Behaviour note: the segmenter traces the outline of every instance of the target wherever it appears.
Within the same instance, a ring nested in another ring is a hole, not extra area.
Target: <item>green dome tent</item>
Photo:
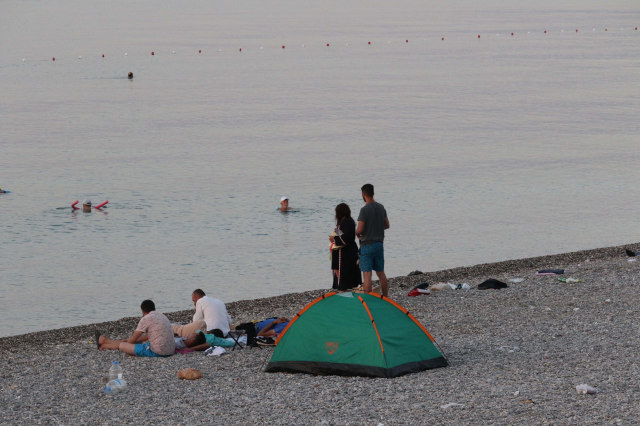
[[[276,348],[265,371],[274,372],[306,373],[320,375],[333,375],[383,377],[390,378],[434,368],[448,366],[447,361],[435,346],[431,335],[407,310],[388,298],[375,294],[357,294],[350,292],[331,292],[311,302],[292,319],[276,341]]]

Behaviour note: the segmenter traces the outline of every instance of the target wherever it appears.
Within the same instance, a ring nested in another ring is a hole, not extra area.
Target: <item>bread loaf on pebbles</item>
[[[180,370],[178,373],[178,378],[180,379],[191,380],[195,380],[200,379],[203,377],[202,372],[196,369],[191,368],[187,368],[187,369]]]

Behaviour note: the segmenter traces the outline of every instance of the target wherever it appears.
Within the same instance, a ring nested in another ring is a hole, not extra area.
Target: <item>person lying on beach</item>
[[[206,296],[203,290],[197,289],[192,292],[192,299],[195,309],[195,313],[193,317],[193,322],[204,320],[206,323],[206,330],[221,329],[225,336],[229,333],[232,320],[227,311],[225,304],[220,300]]]
[[[284,317],[282,317],[275,319],[271,319],[259,322],[255,325],[258,330],[257,337],[276,337],[286,328],[289,323],[288,319]]]
[[[289,207],[289,199],[287,196],[283,196],[281,199],[280,204],[281,208],[280,206],[277,210],[283,212],[291,210],[293,210],[293,208]]]
[[[188,348],[197,351],[204,351],[209,348],[214,346],[223,347],[230,347],[234,346],[234,342],[223,338],[222,330],[216,329],[209,333],[204,333],[201,329],[184,338],[180,337],[175,338],[175,345],[176,350],[181,350]]]
[[[198,330],[207,330],[207,323],[203,320],[199,320],[188,324],[184,325],[177,323],[172,323],[172,327],[173,331],[175,337],[179,337],[186,338],[193,334]]]
[[[132,336],[127,339],[121,340],[117,340],[109,339],[101,335],[96,331],[98,346],[100,350],[109,349],[113,350],[118,349],[127,354],[142,357],[165,357],[173,355],[175,350],[175,342],[172,327],[168,318],[163,314],[156,311],[154,302],[150,300],[144,300],[141,305],[142,314],[143,316]]]

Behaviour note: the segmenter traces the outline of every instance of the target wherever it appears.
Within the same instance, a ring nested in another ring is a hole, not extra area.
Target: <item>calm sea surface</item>
[[[4,1],[0,3],[0,186],[13,192],[0,196],[0,336],[139,315],[139,302],[151,297],[162,312],[191,308],[190,293],[197,287],[227,302],[331,286],[328,246],[335,204],[347,202],[355,216],[363,204],[359,189],[365,182],[375,184],[377,200],[386,206],[391,224],[385,244],[387,274],[394,277],[416,269],[431,270],[640,241],[639,151],[640,83],[640,9],[636,2],[516,2],[495,2],[480,6],[481,2],[373,1],[186,1]],[[69,204],[87,198],[111,201],[104,213],[72,213]],[[299,211],[285,215],[274,211],[284,194]]]

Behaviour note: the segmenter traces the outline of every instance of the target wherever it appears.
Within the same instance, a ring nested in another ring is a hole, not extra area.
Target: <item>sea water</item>
[[[191,291],[200,287],[209,295],[228,301],[331,287],[329,244],[335,205],[347,202],[355,218],[363,204],[359,187],[371,182],[391,221],[385,240],[386,271],[389,276],[584,249],[640,241],[638,143],[640,34],[634,29],[640,21],[636,2],[514,2],[342,1],[194,1],[178,3],[159,1],[5,1],[0,6],[0,187],[12,192],[0,196],[0,336],[140,315],[139,302],[150,297],[161,312],[192,308]],[[85,198],[110,202],[104,211],[72,212],[70,203]],[[285,214],[275,211],[283,194],[297,211]]]

